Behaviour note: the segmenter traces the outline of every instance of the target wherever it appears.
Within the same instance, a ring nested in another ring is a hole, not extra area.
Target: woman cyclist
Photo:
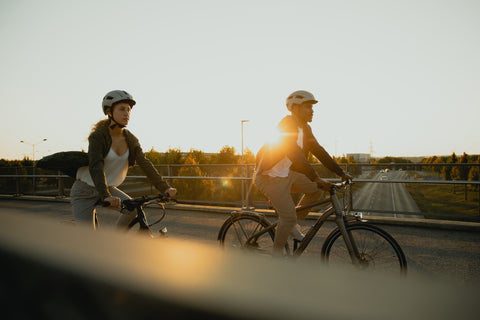
[[[162,178],[149,160],[145,156],[138,140],[132,133],[125,128],[128,124],[132,108],[136,103],[130,94],[122,90],[115,90],[106,94],[102,103],[103,112],[108,118],[100,121],[94,125],[88,139],[89,143],[88,149],[89,165],[78,169],[75,181],[71,190],[71,200],[74,219],[79,222],[91,224],[94,218],[95,208],[99,200],[110,202],[110,208],[119,208],[123,199],[131,199],[128,195],[117,188],[124,180],[127,174],[128,168],[136,163],[140,166],[156,189],[162,193],[174,198],[177,189],[171,187]],[[117,226],[124,229],[136,216],[136,211],[120,215],[117,221]]]

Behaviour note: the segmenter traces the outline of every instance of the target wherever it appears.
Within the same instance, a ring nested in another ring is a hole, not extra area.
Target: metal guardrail
[[[241,165],[237,164],[172,164],[168,165],[157,165],[156,168],[166,168],[169,174],[163,176],[164,179],[171,180],[200,180],[223,181],[238,181],[242,182],[241,195],[241,200],[236,202],[216,201],[205,201],[182,199],[183,202],[197,204],[253,207],[254,205],[252,194],[252,177],[249,177],[253,171],[254,165],[248,164]],[[20,179],[32,179],[33,188],[32,193],[37,196],[36,185],[40,179],[56,179],[58,182],[58,188],[55,197],[66,197],[69,191],[65,186],[65,181],[71,178],[66,175],[60,174],[46,175],[48,174],[15,174],[6,174],[0,175],[0,179],[4,178],[15,180],[15,190],[11,190],[8,194],[19,195],[26,194],[19,183]],[[175,167],[210,167],[214,168],[229,167],[243,167],[242,176],[184,176],[172,175]],[[402,184],[458,185],[464,186],[466,191],[467,185],[476,186],[480,185],[480,181],[438,180],[383,180],[355,178],[356,183]],[[448,166],[459,166],[478,167],[480,164],[471,163],[465,164],[432,164],[406,163],[404,164],[341,164],[346,171],[355,167],[408,168],[412,169],[417,169],[425,167]],[[480,186],[478,190],[478,217],[465,215],[453,215],[431,212],[425,213],[392,211],[384,210],[380,211],[376,210],[368,210],[371,212],[379,212],[391,214],[399,214],[412,215],[425,214],[440,218],[451,218],[468,221],[480,221]],[[126,181],[137,180],[147,180],[145,176],[136,176],[127,176]],[[353,204],[353,210],[359,210],[362,208],[355,208],[355,204]],[[338,179],[325,179],[336,181]],[[321,166],[318,163],[313,166]]]

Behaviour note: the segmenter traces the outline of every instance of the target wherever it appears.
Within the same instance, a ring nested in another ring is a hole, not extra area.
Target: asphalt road
[[[387,231],[396,239],[403,249],[407,258],[409,270],[409,276],[419,276],[452,281],[456,283],[480,283],[480,233],[474,231],[437,229],[418,227],[410,227],[394,225],[382,225],[381,227]],[[194,241],[217,246],[216,236],[221,225],[228,215],[223,213],[186,210],[169,210],[163,222],[155,227],[156,231],[166,225],[169,237]],[[0,199],[0,220],[3,213],[12,213],[24,215],[34,215],[57,220],[61,224],[75,224],[72,217],[70,204],[63,202],[12,200]],[[308,248],[307,256],[312,257],[318,256],[323,240],[334,227],[333,222],[328,222],[322,228],[316,238]],[[101,227],[113,229],[119,212],[99,207],[98,212]],[[305,220],[300,223],[305,230],[309,225],[313,224],[313,220]],[[150,210],[151,214],[158,213],[158,210]]]
[[[392,216],[398,218],[424,218],[423,215],[388,213],[384,214],[376,212],[369,212],[369,210],[390,211],[406,212],[411,213],[421,212],[417,205],[404,184],[396,183],[365,183],[361,188],[355,191],[353,200],[354,208],[358,208],[364,215],[383,216]],[[389,171],[387,172],[377,172],[371,179],[379,180],[385,182],[389,180],[407,180],[405,172],[401,171]]]

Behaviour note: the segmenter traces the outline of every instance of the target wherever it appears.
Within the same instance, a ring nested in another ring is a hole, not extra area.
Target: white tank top
[[[109,187],[116,187],[121,184],[124,180],[127,174],[128,168],[128,163],[129,149],[122,155],[118,156],[115,151],[111,148],[108,153],[104,160],[104,169],[107,185]],[[86,183],[91,186],[94,186],[93,180],[90,174],[88,165],[78,169],[77,173],[76,178]]]
[[[289,173],[292,164],[291,160],[287,157],[284,157],[283,159],[279,161],[276,165],[269,170],[268,170],[263,173],[272,177],[287,177]],[[302,150],[303,148],[303,129],[299,127],[298,128],[298,133],[297,144]]]

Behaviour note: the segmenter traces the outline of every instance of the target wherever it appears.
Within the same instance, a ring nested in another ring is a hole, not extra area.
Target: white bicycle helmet
[[[299,90],[292,93],[287,97],[286,102],[287,109],[292,112],[293,106],[294,104],[299,105],[303,103],[308,102],[314,104],[318,103],[318,102],[313,95],[313,94],[307,91],[301,90]]]
[[[106,94],[102,102],[102,108],[105,115],[107,115],[110,108],[117,103],[122,102],[127,102],[132,108],[136,103],[136,102],[131,95],[127,92],[123,90],[113,90]]]

